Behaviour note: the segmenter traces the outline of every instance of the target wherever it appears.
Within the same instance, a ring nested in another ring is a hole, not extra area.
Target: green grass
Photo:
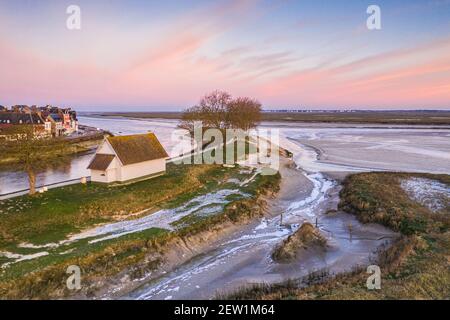
[[[190,214],[170,224],[176,228],[180,228],[186,226],[195,224],[200,222],[201,220],[206,218],[193,213],[194,214]]]
[[[8,200],[0,201],[0,209],[2,213],[2,218],[0,222],[0,249],[23,242],[29,242],[35,244],[43,244],[63,240],[68,234],[76,232],[99,223],[114,221],[116,215],[124,217],[130,214],[151,208],[164,207],[175,207],[200,193],[204,193],[217,185],[217,181],[228,176],[230,171],[219,166],[209,165],[173,165],[169,164],[166,175],[124,186],[109,187],[105,185],[92,183],[85,185],[79,184],[60,188],[50,189],[47,193],[34,196],[24,196]]]
[[[23,197],[3,202],[1,207],[8,211],[1,222],[0,230],[9,237],[2,239],[2,249],[13,252],[32,253],[43,251],[47,249],[16,248],[17,244],[24,241],[36,244],[64,239],[68,235],[94,223],[112,221],[112,214],[119,214],[126,218],[126,213],[140,211],[142,207],[146,208],[150,205],[168,208],[173,208],[185,203],[200,194],[204,194],[218,189],[237,185],[225,183],[229,179],[246,178],[251,174],[239,175],[240,168],[224,168],[216,165],[202,166],[170,165],[166,176],[125,186],[110,188],[103,185],[72,186],[52,190],[45,194],[34,197]],[[158,267],[161,262],[161,253],[169,247],[171,240],[189,237],[204,231],[215,229],[220,230],[220,225],[227,221],[237,222],[243,218],[248,218],[261,213],[262,208],[255,209],[260,193],[276,191],[280,178],[279,174],[272,176],[259,176],[247,186],[241,189],[250,194],[252,199],[235,199],[216,214],[207,217],[187,216],[180,222],[176,231],[171,232],[159,229],[151,229],[109,240],[90,244],[88,239],[81,240],[49,250],[50,255],[13,264],[0,272],[0,297],[13,299],[62,297],[73,294],[65,289],[66,270],[69,265],[79,265],[82,269],[84,294],[89,295],[98,289],[98,281],[107,279],[126,269],[131,278],[139,278]],[[15,209],[20,207],[23,212],[16,212]],[[11,262],[4,258],[0,262]],[[123,207],[127,207],[129,211],[124,211]]]

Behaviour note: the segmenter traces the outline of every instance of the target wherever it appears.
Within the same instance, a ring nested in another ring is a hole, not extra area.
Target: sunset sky
[[[27,104],[73,106],[80,110],[177,110],[194,104],[204,94],[215,89],[227,90],[234,95],[244,95],[258,98],[266,109],[289,108],[333,109],[337,108],[382,109],[450,109],[450,0],[429,0],[413,1],[395,0],[265,1],[261,0],[209,1],[191,1],[47,0],[0,0],[0,105]],[[67,30],[66,25],[66,8],[72,4],[80,5],[82,24],[81,30]],[[371,3],[381,7],[382,30],[368,30],[366,26],[367,8]]]

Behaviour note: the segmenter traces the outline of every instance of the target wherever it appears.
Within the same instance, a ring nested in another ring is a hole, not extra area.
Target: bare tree
[[[228,105],[231,101],[231,96],[228,92],[220,91],[216,90],[211,93],[204,96],[200,101],[199,105],[200,111],[204,116],[203,122],[205,127],[210,128],[216,128],[221,129],[225,128],[226,124],[226,110]]]
[[[244,97],[233,99],[229,93],[217,90],[204,96],[200,101],[198,105],[187,109],[183,114],[179,127],[188,130],[192,135],[194,128],[194,121],[202,121],[204,129],[213,128],[222,129],[231,128],[247,130],[256,127],[261,120],[261,104],[255,99]]]
[[[179,128],[187,130],[192,135],[194,132],[194,125],[195,121],[203,121],[204,116],[201,111],[199,106],[195,106],[185,110],[182,115],[180,123],[178,125]]]
[[[240,97],[233,100],[227,105],[226,112],[227,122],[229,127],[236,129],[241,129],[245,131],[254,128],[258,125],[261,120],[261,104],[256,100],[251,98],[245,97]]]
[[[0,154],[11,157],[15,159],[19,168],[27,173],[29,182],[29,194],[32,195],[36,193],[36,172],[40,169],[49,165],[58,163],[62,160],[66,146],[66,142],[60,138],[53,138],[46,136],[39,135],[35,126],[31,125],[16,125],[4,130],[2,133],[6,138],[0,141]]]
[[[204,129],[213,128],[223,129],[227,126],[226,117],[226,110],[228,105],[231,101],[231,95],[226,92],[216,90],[202,97],[199,104],[184,111],[182,117],[179,127],[188,130],[192,135],[195,121],[201,121]]]

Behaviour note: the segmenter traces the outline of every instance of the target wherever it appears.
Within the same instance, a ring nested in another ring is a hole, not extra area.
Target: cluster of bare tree
[[[244,97],[233,98],[229,93],[222,91],[215,91],[206,95],[200,100],[199,104],[184,111],[179,127],[187,130],[192,133],[194,129],[194,122],[201,121],[204,129],[214,128],[221,129],[241,129],[245,131],[256,127],[261,120],[261,104],[255,99]]]

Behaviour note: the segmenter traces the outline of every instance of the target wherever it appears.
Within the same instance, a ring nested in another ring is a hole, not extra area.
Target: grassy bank
[[[285,121],[326,123],[330,123],[367,124],[394,124],[437,125],[450,125],[450,111],[357,111],[349,113],[319,112],[298,113],[286,112],[262,112],[262,121]],[[145,118],[180,119],[182,114],[179,112],[129,112],[119,113],[108,112],[97,114],[103,116],[129,117],[131,118]]]
[[[106,185],[93,183],[85,185],[80,184],[51,189],[44,194],[38,194],[32,197],[24,196],[0,201],[0,213],[2,217],[0,224],[0,250],[23,242],[30,242],[36,245],[63,240],[68,234],[78,232],[92,225],[114,221],[121,217],[147,209],[166,207],[166,202],[174,206],[200,192],[205,192],[213,187],[219,181],[237,172],[227,172],[221,166],[193,165],[176,165],[168,164],[167,174],[157,178],[143,181],[128,185],[112,187]]]
[[[223,188],[231,187],[229,180],[245,177],[241,172],[242,168],[225,168],[215,165],[169,165],[165,176],[125,186],[110,187],[96,184],[78,185],[51,190],[45,194],[34,197],[22,197],[0,203],[3,213],[0,225],[1,235],[0,251],[12,251],[24,254],[32,254],[43,249],[24,248],[17,245],[23,242],[38,244],[46,244],[64,239],[70,234],[76,233],[95,224],[130,218],[128,214],[151,208],[157,209],[177,207],[198,195],[205,194]],[[33,298],[42,299],[68,296],[75,293],[66,289],[67,267],[71,265],[79,265],[82,270],[83,287],[81,295],[90,296],[116,275],[125,270],[127,279],[140,278],[150,270],[155,269],[162,261],[163,252],[175,241],[189,238],[202,232],[220,228],[223,223],[240,221],[262,213],[262,205],[259,195],[263,193],[274,192],[278,189],[280,175],[266,176],[258,175],[252,182],[239,189],[249,197],[236,197],[230,200],[219,214],[207,216],[192,216],[173,231],[153,228],[100,242],[89,243],[88,239],[54,249],[49,255],[26,261],[15,263],[0,271],[0,298]],[[8,262],[8,258],[3,257],[1,263]]]
[[[400,185],[401,180],[414,176],[436,179],[450,186],[450,176],[446,175],[379,173],[363,173],[350,176],[345,180],[341,196],[340,208],[357,216],[360,221],[379,223],[402,233],[401,239],[388,249],[380,251],[377,263],[380,267],[382,272],[381,290],[368,290],[366,286],[367,274],[365,269],[355,269],[354,271],[331,278],[326,274],[311,281],[304,279],[273,285],[262,284],[240,290],[227,297],[231,299],[446,299],[450,298],[450,272],[448,266],[450,247],[449,225],[450,219],[449,212],[432,212],[427,208],[410,199]]]

